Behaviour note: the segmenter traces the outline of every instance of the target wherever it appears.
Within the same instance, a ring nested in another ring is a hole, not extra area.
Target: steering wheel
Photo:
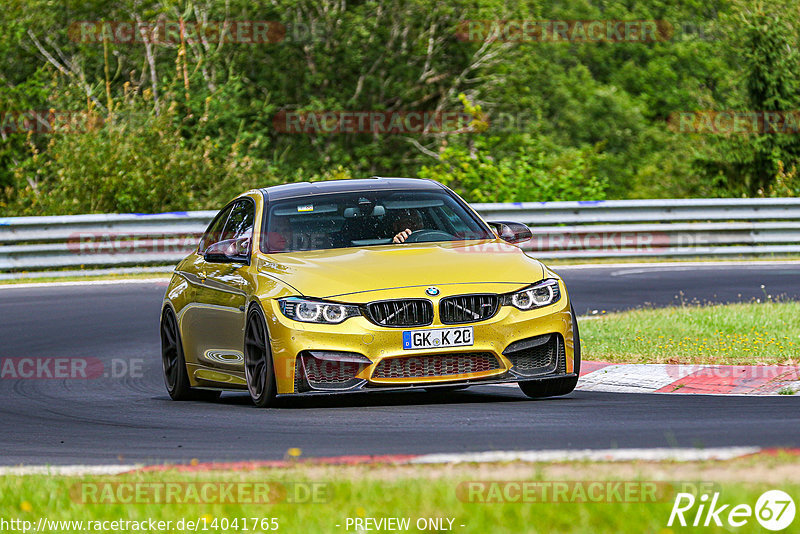
[[[423,230],[416,230],[411,232],[404,242],[407,243],[412,243],[436,241],[451,241],[456,237],[447,232],[439,230],[421,229]]]

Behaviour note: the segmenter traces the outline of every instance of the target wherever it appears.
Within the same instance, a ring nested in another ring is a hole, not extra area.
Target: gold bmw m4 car
[[[160,319],[163,370],[167,389],[172,399],[214,399],[224,390],[246,390],[259,408],[272,405],[277,397],[416,389],[456,389],[482,384],[517,383],[530,398],[563,395],[574,390],[580,370],[580,344],[577,324],[563,280],[515,245],[532,237],[527,226],[511,222],[486,222],[453,191],[435,181],[399,178],[376,178],[283,185],[245,192],[218,212],[201,239],[197,249],[177,265],[165,294]]]

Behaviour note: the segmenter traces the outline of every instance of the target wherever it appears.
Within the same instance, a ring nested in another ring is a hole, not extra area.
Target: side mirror
[[[211,263],[234,263],[249,264],[249,250],[250,238],[241,238],[239,239],[232,239],[220,241],[207,247],[204,254],[205,261]]]
[[[527,225],[520,223],[508,221],[487,222],[495,231],[500,239],[513,244],[524,242],[532,238],[532,233],[530,229]]]

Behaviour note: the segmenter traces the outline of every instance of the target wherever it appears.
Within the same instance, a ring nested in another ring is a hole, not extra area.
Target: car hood
[[[540,281],[545,274],[541,262],[527,256],[517,247],[498,240],[423,243],[282,253],[262,256],[259,260],[259,271],[292,286],[303,295],[321,298],[329,298],[381,290],[406,287],[458,284],[513,284],[521,286]]]

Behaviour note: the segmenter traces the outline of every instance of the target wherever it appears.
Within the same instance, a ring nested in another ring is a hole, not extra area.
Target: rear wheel
[[[220,392],[194,389],[190,387],[181,340],[175,315],[170,307],[166,307],[162,315],[161,326],[162,366],[166,388],[171,398],[178,401],[189,400],[215,400],[220,397]]]
[[[573,328],[573,346],[574,362],[573,371],[576,376],[572,377],[550,379],[542,381],[524,382],[519,382],[518,385],[525,395],[531,398],[540,398],[565,395],[571,393],[575,388],[577,384],[580,371],[581,353],[580,338],[576,316],[571,306],[571,312]]]
[[[245,362],[245,373],[248,390],[254,404],[258,407],[267,407],[274,404],[276,392],[276,386],[273,362],[267,334],[266,323],[262,312],[257,306],[253,306],[248,314],[245,336],[244,356]]]

